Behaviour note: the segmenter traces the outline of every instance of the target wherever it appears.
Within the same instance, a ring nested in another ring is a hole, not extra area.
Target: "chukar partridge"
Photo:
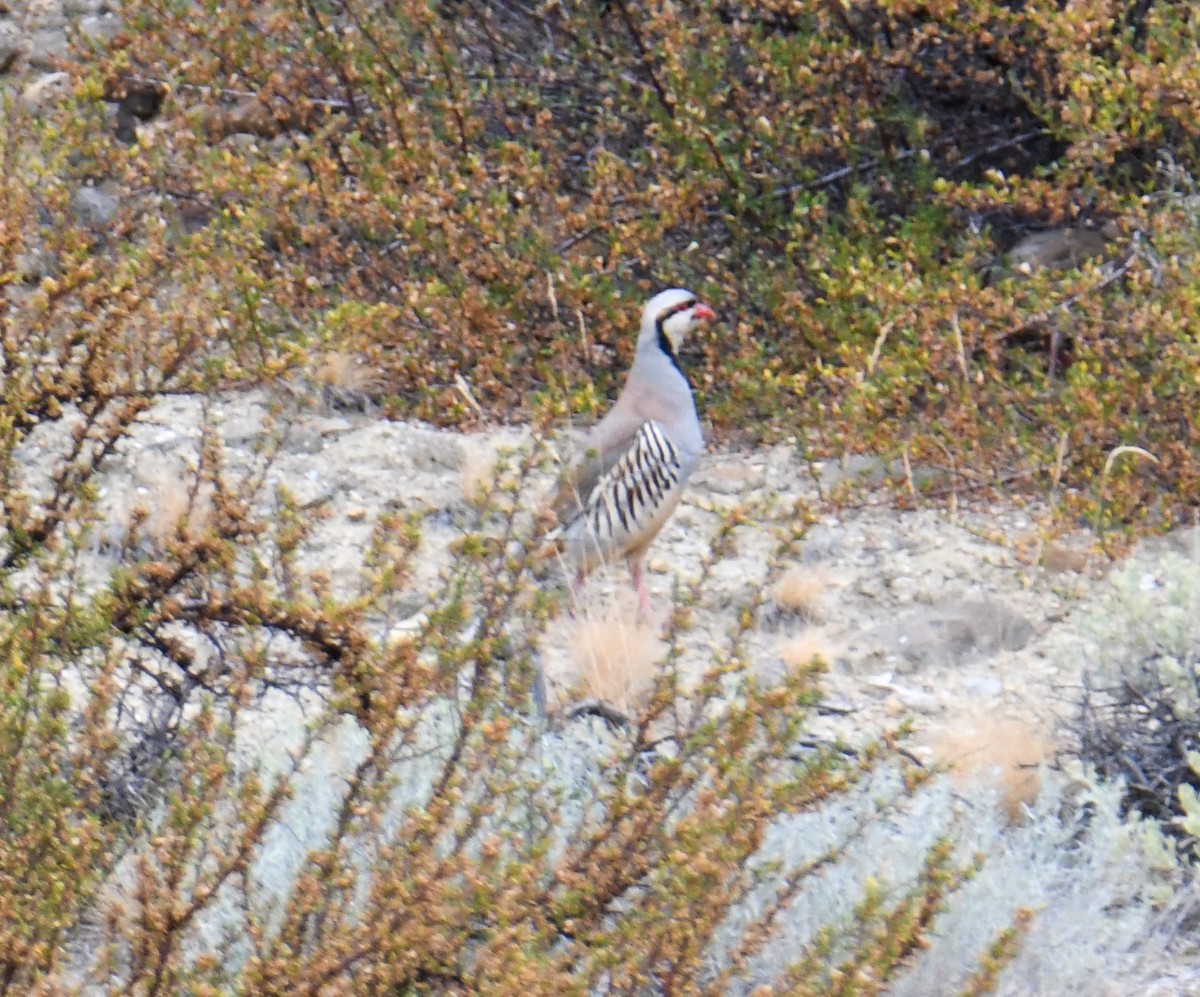
[[[679,503],[686,482],[698,462],[704,444],[690,385],[678,361],[677,351],[700,320],[715,318],[714,311],[685,289],[669,289],[654,296],[643,309],[636,355],[625,385],[614,406],[589,434],[582,453],[568,468],[553,499],[553,513],[559,525],[552,535],[574,574],[573,591],[577,592],[587,571],[621,557],[627,560],[643,616],[649,614],[649,602],[640,565],[646,550]]]

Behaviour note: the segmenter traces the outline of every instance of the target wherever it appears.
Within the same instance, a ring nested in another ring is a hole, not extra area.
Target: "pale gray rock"
[[[111,13],[92,14],[81,18],[77,24],[83,37],[93,41],[110,41],[122,30],[122,22],[120,17]]]
[[[325,437],[312,426],[302,426],[289,429],[283,440],[283,449],[286,453],[315,455],[319,453],[325,448]]]
[[[838,559],[846,549],[846,529],[839,524],[822,522],[813,524],[805,535],[801,552],[801,561],[806,564],[813,564]]]
[[[53,257],[43,249],[33,248],[20,253],[16,260],[17,274],[23,284],[36,284],[47,277],[54,276],[57,270]]]
[[[119,208],[119,202],[116,192],[117,186],[108,182],[98,187],[82,187],[72,196],[72,207],[76,214],[85,224],[97,229],[109,227],[115,217]]]
[[[905,710],[930,716],[936,715],[945,711],[947,707],[944,698],[926,690],[906,685],[896,684],[891,688],[897,701]]]
[[[1110,239],[1119,235],[1118,231],[1106,229],[1101,231],[1080,227],[1044,231],[1029,234],[1016,244],[1008,253],[1008,264],[1016,273],[1029,274],[1043,269],[1068,270],[1079,266],[1087,261],[1104,255]]]
[[[36,114],[62,102],[70,93],[69,75],[64,72],[53,72],[43,74],[25,88],[21,96],[22,106],[31,113]]]
[[[14,68],[25,47],[25,41],[17,25],[12,21],[6,18],[0,21],[0,74],[6,73]]]
[[[69,43],[66,30],[62,28],[46,28],[35,32],[30,36],[27,59],[32,68],[45,70],[54,70],[68,53]]]
[[[977,676],[965,680],[963,684],[963,691],[969,695],[981,699],[989,699],[1001,696],[1005,690],[1003,681],[992,676]]]
[[[718,495],[735,496],[762,487],[764,480],[763,468],[747,466],[744,459],[730,459],[723,454],[720,458],[711,459],[702,464],[691,479],[691,487],[693,491],[707,491]]]
[[[409,450],[414,466],[420,470],[428,470],[456,471],[462,466],[463,458],[462,446],[456,434],[435,431],[411,432]]]

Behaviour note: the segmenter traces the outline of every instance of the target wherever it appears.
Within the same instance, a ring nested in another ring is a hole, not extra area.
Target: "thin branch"
[[[623,22],[637,49],[652,85],[663,107],[669,116],[675,118],[675,103],[655,74],[653,59],[634,23],[625,0],[616,0],[615,4]]]
[[[880,158],[872,158],[858,163],[840,167],[812,180],[789,185],[775,191],[775,197],[788,197],[804,191],[822,189],[852,174],[876,169],[884,161]],[[978,159],[1006,148],[1021,144],[1044,133],[1044,129],[1036,129],[1000,140],[960,160],[951,166],[952,171],[962,168]],[[904,161],[916,157],[932,148],[936,149],[955,143],[956,138],[948,137],[921,149],[904,149],[889,157],[893,161]]]
[[[1083,289],[1052,306],[1022,320],[998,337],[1002,340],[1017,335],[1029,327],[1044,324],[1058,312],[1069,314],[1071,308],[1085,298],[1109,286],[1124,276],[1131,268],[1135,260],[1141,257],[1140,240],[1140,233],[1135,232],[1133,236],[1133,247],[1120,263],[1105,268],[1107,272],[1097,283]],[[1052,373],[1054,360],[1052,356]]]

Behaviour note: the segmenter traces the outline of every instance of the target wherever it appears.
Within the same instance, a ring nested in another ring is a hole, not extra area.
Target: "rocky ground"
[[[0,81],[5,88],[19,91],[25,108],[35,111],[53,98],[56,90],[66,79],[61,73],[61,60],[67,55],[72,40],[95,41],[113,38],[121,29],[122,25],[117,3],[104,0],[0,0]]]
[[[1060,747],[1095,640],[1087,625],[1088,610],[1106,590],[1111,561],[1094,554],[1088,536],[1048,538],[1040,528],[1046,510],[1018,501],[998,502],[944,488],[938,501],[903,510],[881,483],[883,465],[869,456],[814,464],[786,446],[750,451],[712,450],[702,461],[681,507],[651,550],[647,564],[655,615],[639,620],[623,566],[590,579],[577,606],[552,620],[541,646],[548,709],[556,722],[571,728],[558,744],[585,747],[610,733],[597,715],[567,719],[574,703],[596,698],[625,713],[634,709],[667,655],[668,618],[675,599],[699,580],[678,663],[686,682],[726,652],[745,610],[754,613],[739,652],[765,682],[820,655],[829,665],[821,680],[825,700],[811,735],[857,743],[886,726],[911,717],[915,733],[907,746],[917,758],[953,762],[960,778],[999,774],[1013,815],[1035,795],[1037,766]],[[278,444],[262,500],[284,486],[318,522],[301,566],[328,572],[336,591],[352,589],[378,516],[397,510],[421,514],[424,526],[417,573],[402,595],[397,619],[381,622],[379,639],[396,639],[415,626],[438,592],[470,513],[470,500],[489,487],[498,455],[532,445],[528,430],[507,426],[465,435],[334,408],[325,402],[257,391],[209,398],[162,398],[106,466],[94,555],[99,578],[114,565],[135,510],[145,509],[147,533],[165,535],[187,506],[187,481],[206,425],[220,434],[229,473],[234,478],[261,466],[263,450]],[[0,0],[0,84],[31,114],[60,98],[67,81],[58,64],[72,37],[107,38],[121,28],[115,0]],[[273,860],[280,893],[308,847],[319,847],[342,779],[363,751],[363,732],[346,718],[313,761],[327,773],[310,773],[288,816],[284,859]],[[268,769],[281,767],[312,716],[283,696],[266,699],[248,730],[243,754]],[[46,480],[67,439],[68,421],[34,433],[21,454],[31,480]],[[122,191],[100,184],[79,189],[73,206],[95,226],[112,219]],[[1155,585],[1153,555],[1171,545],[1200,557],[1200,535],[1194,529],[1154,542],[1142,552],[1146,586]],[[714,560],[714,542],[729,515],[742,519]],[[551,481],[549,469],[522,496],[530,508]],[[553,443],[566,454],[584,427],[575,427]],[[552,567],[543,583],[566,597],[564,581]],[[558,750],[559,766],[581,765],[577,752]],[[839,485],[851,485],[853,500],[832,501]],[[800,542],[786,542],[809,517]]]
[[[698,577],[724,513],[738,509],[747,517],[699,593],[682,667],[697,675],[720,649],[741,610],[768,589],[745,645],[751,665],[768,680],[820,653],[830,666],[823,680],[828,701],[817,734],[853,738],[905,716],[916,717],[918,755],[958,758],[966,768],[997,762],[1008,768],[1040,760],[1055,742],[1063,716],[1069,716],[1087,646],[1073,611],[1102,585],[1103,560],[1089,555],[1087,539],[1042,545],[1037,508],[945,496],[937,505],[900,512],[886,493],[872,490],[881,466],[867,457],[840,464],[810,465],[784,446],[762,451],[710,453],[694,478],[688,498],[651,552],[649,566],[659,617],[637,620],[622,574],[591,582],[575,615],[559,617],[547,636],[543,663],[550,705],[558,710],[584,696],[598,696],[624,710],[634,706],[666,650],[661,638],[676,583],[686,588]],[[396,508],[428,512],[420,573],[405,603],[416,620],[439,583],[469,495],[487,480],[496,450],[528,441],[525,432],[509,429],[464,436],[357,415],[310,409],[289,420],[272,479],[327,516],[307,554],[341,585],[351,585],[377,515]],[[31,114],[61,98],[67,80],[60,66],[72,40],[109,39],[123,27],[117,0],[0,0],[0,83]],[[111,543],[126,529],[131,509],[144,504],[164,530],[183,509],[180,470],[195,459],[202,405],[195,399],[161,401],[110,468],[105,502]],[[262,443],[277,430],[267,424],[271,399],[261,394],[219,398],[208,413],[221,427],[233,470],[250,468]],[[99,185],[79,189],[74,207],[95,226],[112,218],[122,192]],[[48,468],[57,430],[49,430],[26,448],[31,467]],[[816,518],[799,547],[780,556],[780,540],[806,511]],[[845,478],[863,486],[856,503],[833,505],[824,497]]]
[[[1100,559],[1062,540],[1041,547],[1036,508],[961,500],[904,512],[870,481],[881,470],[874,460],[809,464],[783,445],[772,449],[707,454],[678,513],[651,549],[648,564],[654,615],[640,621],[623,565],[590,578],[573,613],[564,612],[551,623],[542,650],[550,710],[561,712],[580,700],[595,696],[625,711],[635,706],[667,652],[662,637],[676,592],[697,583],[724,518],[736,510],[744,519],[714,561],[692,607],[680,669],[694,679],[720,655],[745,608],[758,606],[744,646],[746,661],[767,681],[819,654],[830,665],[822,680],[827,702],[813,735],[854,740],[907,716],[916,720],[915,754],[957,761],[965,772],[997,764],[1018,785],[1055,744],[1062,717],[1071,714],[1089,641],[1076,612],[1105,584]],[[321,515],[304,557],[305,567],[326,569],[342,592],[353,587],[373,525],[382,513],[399,510],[421,514],[425,525],[416,576],[400,602],[412,625],[434,599],[469,516],[468,499],[489,485],[497,455],[530,445],[527,431],[508,427],[468,435],[286,402],[262,391],[211,399],[169,398],[154,407],[111,463],[101,496],[105,523],[96,540],[99,559],[115,556],[135,508],[147,509],[149,533],[167,531],[186,507],[187,469],[195,463],[203,424],[213,426],[223,440],[229,473],[235,477],[259,466],[265,445],[279,440],[264,498],[283,485],[301,505]],[[65,433],[57,426],[34,435],[24,451],[32,475],[48,473]],[[847,477],[862,485],[854,505],[836,505],[821,496]],[[533,506],[552,478],[549,469],[524,492],[521,501]],[[806,513],[814,520],[792,550],[781,547]],[[567,596],[560,571],[552,568],[543,584]],[[574,436],[566,431],[556,447],[568,452]]]
[[[1193,967],[1148,946],[1179,934],[1142,894],[1155,873],[1110,804],[1086,868],[1058,857],[1073,826],[1045,818],[1046,798],[1034,806],[1037,764],[1053,751],[1094,645],[1086,620],[1110,583],[1082,540],[1039,547],[1038,510],[1010,504],[959,502],[905,511],[871,481],[881,467],[870,459],[810,465],[785,446],[765,450],[709,452],[691,483],[687,498],[649,554],[653,618],[639,621],[623,567],[591,578],[575,611],[552,619],[541,649],[552,727],[539,741],[547,773],[588,800],[596,761],[624,739],[596,714],[568,718],[571,705],[592,696],[631,710],[667,652],[663,638],[675,593],[697,581],[731,510],[742,518],[696,591],[679,661],[685,681],[721,657],[746,608],[754,607],[741,656],[767,682],[819,652],[830,662],[822,681],[826,699],[811,736],[858,742],[888,724],[912,716],[916,732],[906,745],[917,757],[954,762],[959,779],[999,775],[1012,826],[1000,833],[988,809],[946,799],[944,786],[905,815],[885,819],[822,883],[764,961],[763,979],[787,962],[812,928],[804,919],[845,914],[864,877],[920,867],[922,851],[950,827],[943,812],[964,813],[965,846],[990,855],[987,870],[938,934],[938,951],[898,993],[943,994],[1021,904],[1036,904],[1039,931],[1001,993],[1075,993],[1097,973],[1121,970],[1105,993],[1200,993]],[[132,512],[146,510],[145,535],[168,531],[182,511],[204,426],[220,438],[230,480],[262,465],[264,453],[275,449],[260,507],[268,512],[275,485],[289,490],[318,523],[299,566],[328,572],[336,590],[351,591],[376,519],[391,510],[419,514],[424,526],[415,575],[402,593],[394,620],[380,621],[379,640],[401,638],[429,607],[453,558],[451,547],[471,522],[470,500],[492,483],[497,456],[531,443],[521,427],[462,434],[350,412],[257,391],[211,398],[162,398],[115,454],[103,478],[93,564],[103,575],[121,555]],[[330,720],[297,776],[294,794],[254,867],[265,907],[288,892],[310,849],[322,847],[349,777],[367,749],[366,733],[350,716]],[[236,755],[266,778],[285,770],[321,712],[311,700],[277,691],[242,712]],[[767,849],[794,863],[829,845],[839,822],[822,811],[781,822]],[[216,951],[240,921],[236,898],[223,896],[205,913],[191,941],[197,951]],[[34,433],[20,455],[32,483],[45,478],[68,439],[62,423]],[[74,940],[64,982],[88,990],[100,935],[89,920]],[[408,804],[433,775],[437,752],[417,752],[399,783],[397,806]],[[134,851],[105,883],[103,902],[127,903]],[[822,496],[847,476],[861,484],[857,505],[835,504]],[[548,466],[521,496],[524,508],[534,505],[553,479]],[[1199,551],[1194,529],[1154,543]],[[815,520],[792,551],[780,547],[807,514]],[[543,584],[567,597],[562,579],[552,569]],[[565,452],[582,430],[569,430],[553,443]],[[1154,560],[1143,558],[1145,587],[1155,586]],[[248,953],[236,940],[228,956],[235,963]]]

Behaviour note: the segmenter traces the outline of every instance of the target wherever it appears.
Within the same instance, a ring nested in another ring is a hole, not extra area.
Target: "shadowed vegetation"
[[[567,388],[572,409],[592,412],[628,361],[635,304],[661,285],[690,285],[722,313],[694,373],[718,437],[759,441],[794,436],[818,455],[864,448],[942,467],[941,486],[1062,492],[1066,516],[1102,510],[1108,523],[1169,523],[1196,491],[1197,157],[1200,92],[1192,69],[1199,26],[1187,5],[1091,3],[660,3],[592,2],[282,2],[260,4],[131,4],[137,28],[106,62],[108,95],[169,88],[162,116],[143,127],[144,145],[129,150],[149,189],[199,224],[236,228],[237,254],[221,279],[247,308],[242,324],[270,343],[316,341],[361,354],[378,374],[372,392],[393,413],[453,424],[478,418],[461,384],[491,417],[525,418],[550,388]],[[1002,259],[1029,232],[1083,232],[1080,252],[1048,253],[1017,270]],[[1140,444],[1160,458],[1156,465],[1124,462],[1101,484],[1105,454],[1118,444]]]

